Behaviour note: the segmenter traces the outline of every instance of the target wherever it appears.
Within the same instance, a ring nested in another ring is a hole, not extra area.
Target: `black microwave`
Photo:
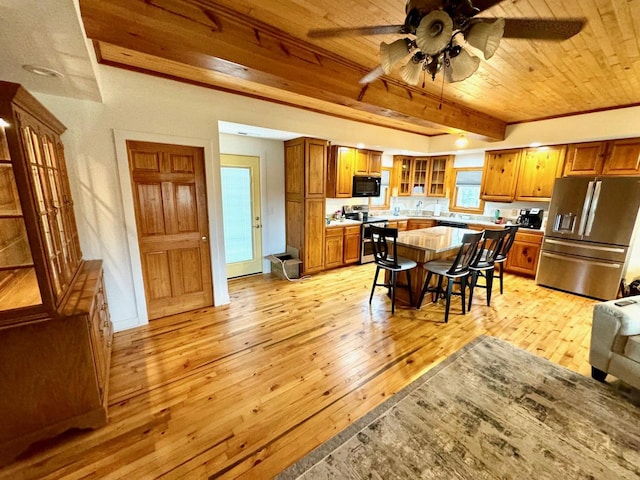
[[[377,197],[380,195],[381,181],[381,177],[361,176],[353,176],[352,193],[352,197]]]

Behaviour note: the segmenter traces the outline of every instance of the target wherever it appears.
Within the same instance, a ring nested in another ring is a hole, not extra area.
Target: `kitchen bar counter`
[[[465,233],[479,233],[475,230],[440,226],[435,227],[399,232],[397,242],[397,255],[414,260],[418,263],[418,267],[410,271],[413,300],[416,305],[428,273],[422,266],[426,262],[439,259],[453,259],[462,244],[462,239]],[[407,289],[399,288],[396,294],[396,300],[409,306],[409,297]],[[405,283],[404,274],[399,277],[399,283]]]

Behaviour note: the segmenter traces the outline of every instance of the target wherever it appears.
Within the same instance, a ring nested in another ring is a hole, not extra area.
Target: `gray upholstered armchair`
[[[637,303],[624,306],[615,305],[616,300],[596,304],[594,308],[590,353],[589,361],[592,366],[592,375],[595,380],[604,381],[608,373],[631,385],[640,389],[640,296],[627,297]]]

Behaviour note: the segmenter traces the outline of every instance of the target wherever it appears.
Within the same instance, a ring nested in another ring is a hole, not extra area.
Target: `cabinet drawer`
[[[524,242],[536,244],[542,245],[543,236],[542,233],[536,233],[522,232],[520,229],[516,234],[515,242]]]

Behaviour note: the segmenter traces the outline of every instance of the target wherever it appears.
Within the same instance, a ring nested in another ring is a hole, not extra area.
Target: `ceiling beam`
[[[363,114],[378,118],[381,125],[404,123],[412,125],[412,132],[424,128],[424,133],[466,131],[488,139],[504,139],[506,126],[505,122],[485,114],[439,98],[420,89],[408,86],[396,80],[386,77],[364,86],[358,82],[366,72],[365,68],[327,52],[282,32],[207,1],[144,0],[80,0],[81,12],[87,36],[92,39],[160,59],[214,72],[226,77],[234,77],[246,82],[261,85],[293,94],[299,104],[305,97],[315,100],[315,105],[334,104],[342,108],[345,113],[352,109],[358,113],[354,119]],[[329,107],[324,113],[334,114]]]

